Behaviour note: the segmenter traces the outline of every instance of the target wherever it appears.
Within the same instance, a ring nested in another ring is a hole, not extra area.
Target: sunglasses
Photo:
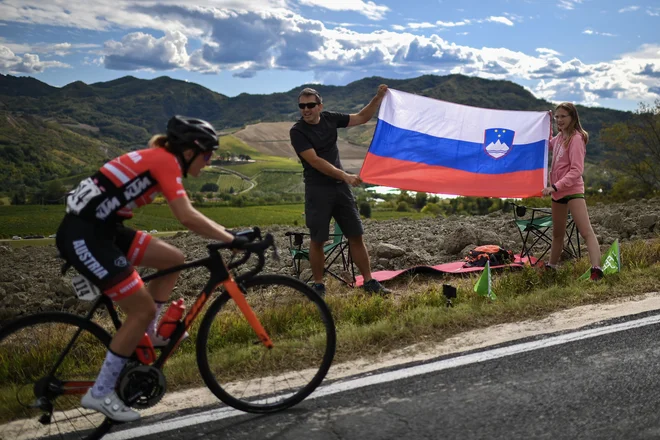
[[[203,158],[204,162],[208,162],[211,158],[213,153],[211,150],[210,152],[206,152],[203,154]]]
[[[309,103],[299,103],[298,105],[299,109],[305,109],[303,108],[311,109],[315,108],[318,105],[320,105],[316,102],[311,102]]]

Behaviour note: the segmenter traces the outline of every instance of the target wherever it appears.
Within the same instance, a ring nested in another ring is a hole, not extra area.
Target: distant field
[[[10,238],[15,235],[21,236],[30,235],[49,235],[55,233],[64,214],[64,205],[58,205],[42,206],[38,205],[27,205],[23,206],[0,206],[0,238]],[[239,208],[233,207],[220,207],[200,208],[201,212],[223,225],[229,227],[281,224],[292,224],[300,219],[304,208],[302,204],[288,205],[260,206]],[[137,229],[165,231],[181,230],[182,226],[172,215],[167,205],[150,205],[136,210],[134,218],[125,223]]]
[[[203,213],[224,226],[232,228],[236,227],[265,226],[276,224],[289,225],[297,223],[302,224],[301,215],[304,211],[304,204],[291,204],[285,205],[239,207],[219,207],[199,208]],[[41,206],[37,205],[26,205],[24,206],[0,206],[0,238],[7,239],[15,235],[21,236],[30,235],[42,235],[46,236],[55,233],[64,214],[64,206],[60,205]],[[183,229],[179,222],[173,217],[167,205],[150,205],[137,210],[134,218],[125,223],[131,227],[142,230],[175,231]],[[418,212],[373,211],[372,218],[379,220],[407,217],[414,219],[424,217]]]
[[[254,177],[258,184],[258,188],[267,188],[269,192],[290,193],[304,193],[304,185],[302,176],[302,172],[286,172],[265,170]]]

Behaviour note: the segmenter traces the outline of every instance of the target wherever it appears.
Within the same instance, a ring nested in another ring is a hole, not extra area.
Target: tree
[[[359,213],[366,218],[371,218],[372,209],[370,204],[369,203],[369,202],[364,201],[359,204]]]
[[[45,204],[59,204],[63,203],[63,199],[66,192],[66,189],[63,184],[59,181],[56,180],[49,182],[44,191],[44,195],[43,199]]]
[[[202,192],[217,192],[219,188],[219,186],[215,183],[210,182],[203,184],[200,190]]]
[[[415,203],[414,205],[415,209],[420,210],[425,206],[428,200],[428,196],[427,193],[423,192],[417,192],[415,198]]]
[[[660,190],[660,98],[651,106],[641,102],[633,118],[625,122],[615,124],[602,130],[600,134],[601,140],[608,148],[606,159],[610,168],[618,170],[636,181],[649,192]]]

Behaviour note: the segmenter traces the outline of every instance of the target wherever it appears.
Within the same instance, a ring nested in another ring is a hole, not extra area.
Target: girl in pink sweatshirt
[[[585,190],[582,176],[588,140],[588,133],[582,128],[576,107],[571,103],[560,103],[555,110],[555,118],[558,130],[558,134],[550,140],[550,149],[553,153],[550,177],[551,185],[542,190],[543,196],[552,195],[553,236],[548,267],[555,268],[562,252],[568,214],[569,210],[579,231],[586,243],[592,267],[591,272],[591,280],[599,280],[604,276],[600,266],[601,253],[599,245],[590,221],[584,195]]]

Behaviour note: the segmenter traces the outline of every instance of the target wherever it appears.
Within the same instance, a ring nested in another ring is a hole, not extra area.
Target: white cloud
[[[632,5],[634,6],[625,7],[618,10],[619,13],[631,12],[636,11],[640,9],[640,7],[638,6]]]
[[[82,43],[78,44],[74,44],[66,42],[60,43],[47,43],[43,42],[31,44],[20,43],[16,43],[0,37],[0,43],[10,49],[16,54],[32,53],[41,54],[46,54],[60,56],[64,56],[74,52],[87,51],[90,49],[96,49],[101,47],[99,44],[88,44]]]
[[[556,56],[554,57],[561,55],[560,53],[552,49],[546,48],[537,48],[536,51],[537,52],[543,57],[550,56]]]
[[[154,29],[175,28],[176,22],[163,22],[160,17],[151,14],[145,11],[157,4],[162,7],[174,6],[185,7],[191,3],[181,0],[119,0],[107,1],[69,0],[1,0],[0,5],[0,17],[6,21],[40,24],[97,30],[108,30],[117,26],[124,28]],[[288,0],[195,0],[195,8],[220,9],[222,8],[261,11],[288,7]]]
[[[575,5],[582,3],[583,0],[559,0],[558,6],[563,9],[571,10],[575,9]]]
[[[67,64],[56,61],[41,61],[38,55],[26,53],[22,57],[18,56],[10,49],[4,45],[0,45],[0,71],[7,73],[17,74],[18,73],[33,74],[42,72],[48,68],[65,68],[72,67]]]
[[[298,0],[301,5],[322,7],[323,8],[336,11],[348,11],[357,12],[372,20],[381,20],[385,18],[386,13],[390,11],[389,7],[382,5],[378,5],[372,1],[354,0]]]
[[[594,35],[610,37],[614,37],[617,35],[605,32],[601,32],[595,31],[591,29],[586,29],[581,33],[588,35]]]
[[[507,25],[508,26],[513,26],[514,24],[512,21],[505,17],[492,16],[488,18],[487,17],[486,21],[491,22],[493,22]]]
[[[440,27],[456,27],[463,26],[467,25],[471,23],[471,20],[461,20],[463,21],[454,22],[450,22],[436,21],[436,25]]]
[[[156,38],[151,35],[140,32],[131,33],[124,36],[120,42],[112,40],[105,42],[103,62],[106,68],[114,70],[134,70],[145,69],[162,70],[189,67],[189,57],[186,46],[188,42],[187,37],[178,31],[167,31],[162,38]]]
[[[401,31],[407,29],[413,29],[432,28],[436,27],[441,29],[444,28],[449,28],[466,26],[476,24],[486,23],[486,22],[502,24],[509,26],[515,26],[512,20],[506,17],[500,16],[492,16],[484,19],[465,19],[453,22],[448,22],[439,20],[434,23],[424,22],[420,23],[414,22],[409,23],[405,26],[396,25],[392,26],[393,29]]]
[[[424,23],[410,23],[409,26],[410,29],[419,29],[430,28],[434,28],[437,26],[434,24],[426,22],[422,22]]]

